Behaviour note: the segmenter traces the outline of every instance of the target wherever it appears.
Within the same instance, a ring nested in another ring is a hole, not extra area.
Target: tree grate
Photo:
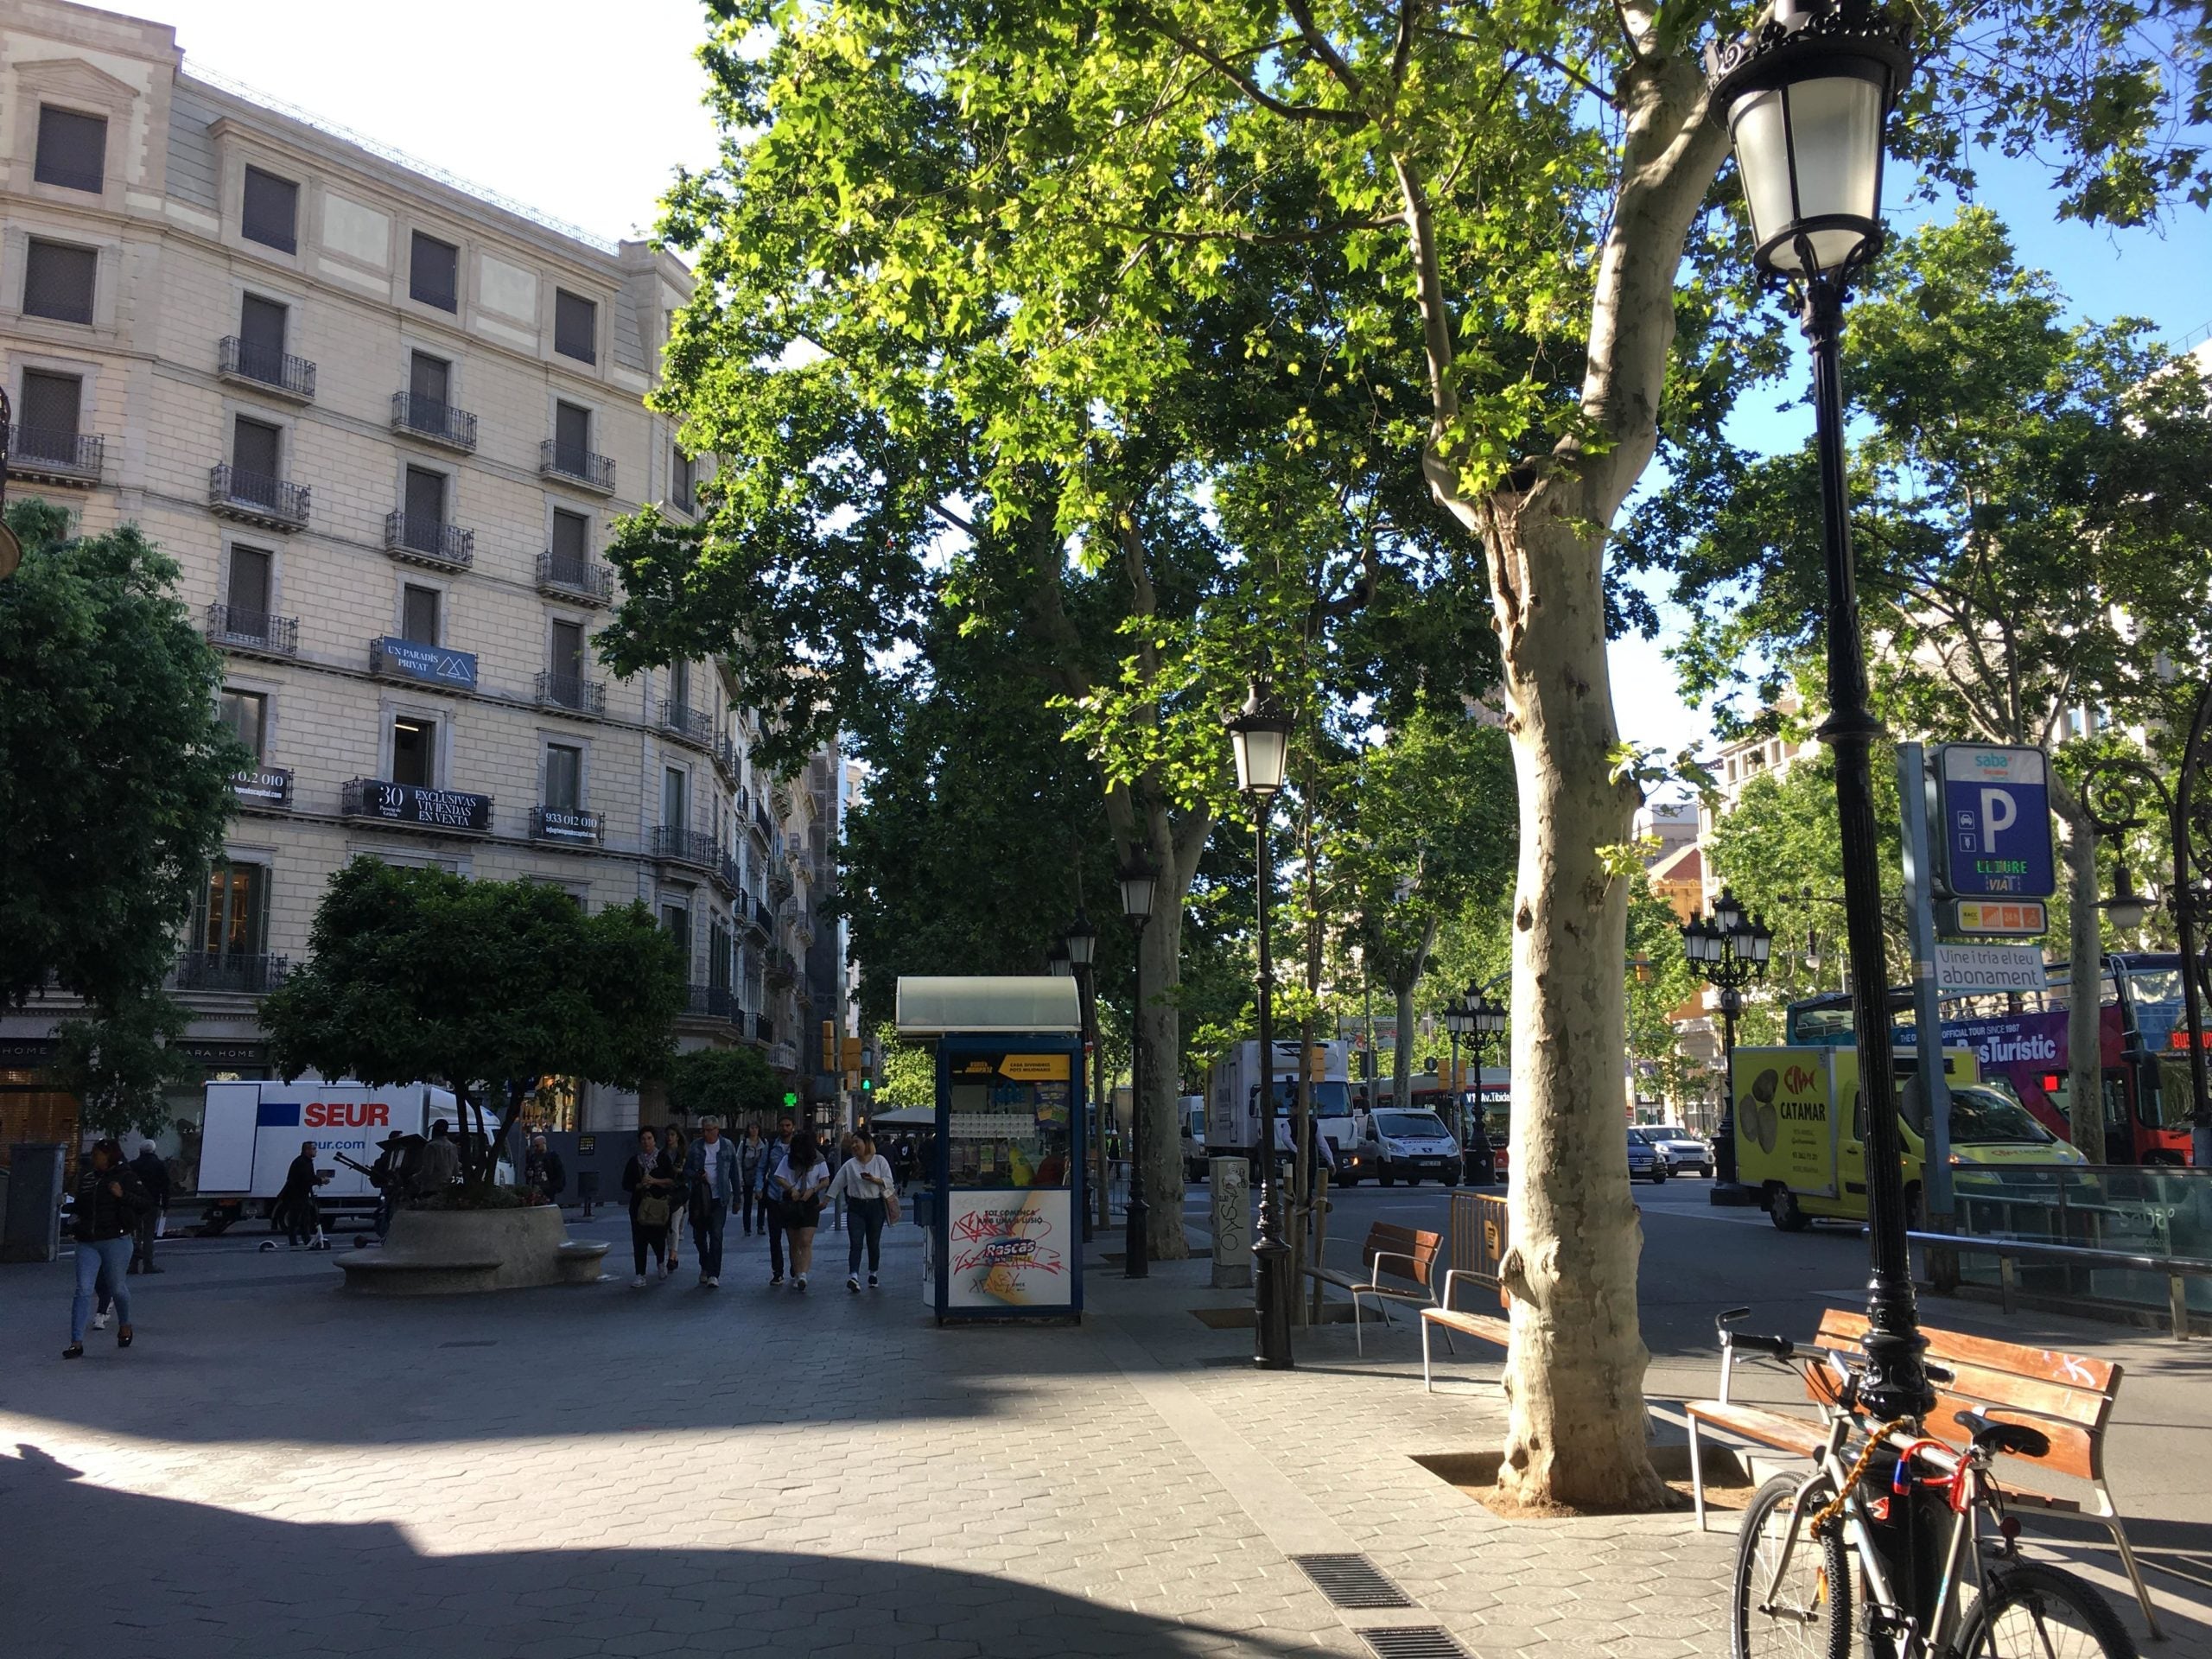
[[[1440,1626],[1403,1626],[1362,1630],[1357,1632],[1380,1659],[1469,1659],[1466,1651],[1447,1630]]]
[[[1417,1605],[1363,1554],[1320,1554],[1296,1555],[1290,1558],[1336,1607],[1354,1609],[1407,1608]]]

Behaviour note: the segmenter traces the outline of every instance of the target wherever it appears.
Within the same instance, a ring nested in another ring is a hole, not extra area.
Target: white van
[[[1179,1135],[1186,1181],[1204,1181],[1208,1171],[1208,1156],[1205,1135],[1206,1102],[1205,1095],[1181,1096],[1178,1103]]]
[[[267,1215],[302,1143],[313,1142],[317,1166],[333,1171],[316,1195],[322,1215],[374,1212],[378,1197],[365,1173],[379,1154],[382,1141],[392,1133],[427,1136],[430,1124],[443,1118],[457,1135],[467,1129],[452,1092],[422,1082],[387,1087],[304,1077],[294,1081],[217,1082],[207,1084],[197,1192],[209,1205],[205,1230],[219,1232],[242,1217]]]

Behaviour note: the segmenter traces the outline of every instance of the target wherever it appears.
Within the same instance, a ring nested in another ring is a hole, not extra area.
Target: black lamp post
[[[2197,793],[2200,771],[2212,746],[2212,682],[2208,682],[2198,696],[2177,777],[2171,789],[2154,768],[2125,756],[2105,759],[2091,767],[2083,785],[2083,804],[2099,836],[2115,840],[2118,858],[2113,893],[2100,906],[2123,932],[2139,928],[2160,899],[2175,918],[2178,936],[2192,1095],[2192,1163],[2203,1164],[2212,1154],[2212,1086],[2205,1047],[2201,923],[2212,918],[2212,811]],[[2145,796],[2164,811],[2174,861],[2164,893],[2135,892],[2121,836],[2141,825]]]
[[[1125,916],[1136,933],[1131,1033],[1132,1120],[1130,1128],[1130,1186],[1126,1210],[1124,1253],[1126,1278],[1141,1279],[1148,1276],[1148,1211],[1145,1170],[1145,1051],[1142,1026],[1145,1007],[1143,964],[1146,935],[1160,874],[1156,866],[1141,855],[1117,871]]]
[[[1075,917],[1064,934],[1060,947],[1065,952],[1070,971],[1077,982],[1086,1055],[1100,1053],[1096,1013],[1095,982],[1091,971],[1097,935],[1079,905]],[[1102,1181],[1106,1178],[1103,1128],[1108,1102],[1101,1097],[1103,1090],[1089,1090],[1092,1109],[1102,1127],[1097,1135],[1102,1149],[1100,1160]],[[1084,1223],[1084,1242],[1090,1242],[1094,1235],[1090,1216],[1086,1213]],[[1096,1061],[1092,1062],[1095,1070],[1103,1070]]]
[[[1464,1083],[1460,1071],[1459,1053],[1461,1039],[1471,1030],[1471,1018],[1458,998],[1447,1002],[1443,1018],[1450,1038],[1452,1098],[1458,1105],[1456,1128],[1463,1147],[1467,1138],[1465,1122]]]
[[[1818,733],[1834,749],[1859,1064],[1868,1109],[1865,1154],[1872,1263],[1863,1400],[1878,1419],[1922,1415],[1936,1403],[1924,1372],[1910,1264],[1887,1001],[1887,976],[1869,749],[1880,729],[1869,707],[1849,525],[1840,348],[1843,301],[1850,278],[1879,248],[1885,122],[1910,69],[1906,28],[1858,0],[1835,5],[1777,0],[1770,20],[1748,38],[1707,51],[1713,111],[1728,124],[1755,238],[1754,262],[1770,280],[1796,286],[1813,364],[1827,594],[1825,623],[1828,714]]]
[[[1289,1369],[1293,1363],[1290,1333],[1294,1288],[1290,1278],[1290,1250],[1283,1234],[1281,1185],[1275,1175],[1271,959],[1269,923],[1271,889],[1269,822],[1274,798],[1284,783],[1292,719],[1261,682],[1254,680],[1243,709],[1225,721],[1233,746],[1238,787],[1253,804],[1255,825],[1255,883],[1257,890],[1257,1004],[1260,1096],[1257,1158],[1261,1186],[1255,1248],[1255,1362],[1262,1369]]]

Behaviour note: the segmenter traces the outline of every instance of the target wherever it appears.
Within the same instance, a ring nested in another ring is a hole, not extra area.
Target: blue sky
[[[610,237],[640,234],[652,226],[655,201],[677,163],[703,164],[715,156],[713,124],[699,102],[706,79],[692,57],[703,28],[696,0],[629,0],[617,10],[581,1],[382,0],[372,28],[354,8],[283,0],[141,0],[142,10],[175,26],[188,57],[574,223]],[[2024,260],[2053,271],[2082,316],[2143,315],[2171,341],[2212,321],[2212,216],[2185,207],[2162,230],[2113,232],[2058,221],[2047,173],[2032,162],[1997,162],[1984,170],[1980,197],[2010,223]],[[1624,736],[1672,753],[1704,737],[1707,720],[1676,696],[1662,642],[1622,641],[1613,653],[1614,694]],[[1810,423],[1802,406],[1781,414],[1750,413],[1740,423],[1744,441],[1776,448],[1801,442]],[[1903,203],[1904,181],[1891,180],[1892,224],[1900,230],[1951,207]],[[1755,410],[1796,397],[1796,381],[1754,399]],[[423,38],[440,41],[437,54],[420,52]]]

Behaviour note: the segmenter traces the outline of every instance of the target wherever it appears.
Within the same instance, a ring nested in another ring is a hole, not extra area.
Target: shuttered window
[[[458,310],[458,250],[454,245],[416,231],[412,236],[410,258],[410,296],[416,301],[454,313]]]
[[[556,289],[555,346],[556,352],[587,363],[595,363],[596,302],[562,289]]]
[[[556,509],[553,514],[551,552],[563,566],[580,569],[587,555],[588,523],[585,516]]]
[[[232,462],[235,471],[272,481],[280,476],[280,428],[241,416],[235,420]]]
[[[442,415],[450,403],[450,363],[447,360],[417,350],[411,354],[410,385],[410,393],[419,409],[431,409]]]
[[[28,243],[22,311],[27,315],[89,326],[94,320],[94,289],[98,260],[96,250],[32,238]]]
[[[241,225],[242,234],[247,238],[288,253],[296,252],[297,183],[249,165],[245,168]]]
[[[272,556],[269,550],[245,546],[232,546],[227,589],[227,602],[233,612],[257,619],[264,618],[270,607]]]
[[[104,188],[107,123],[105,118],[43,105],[40,110],[34,177],[39,182],[96,194]]]

